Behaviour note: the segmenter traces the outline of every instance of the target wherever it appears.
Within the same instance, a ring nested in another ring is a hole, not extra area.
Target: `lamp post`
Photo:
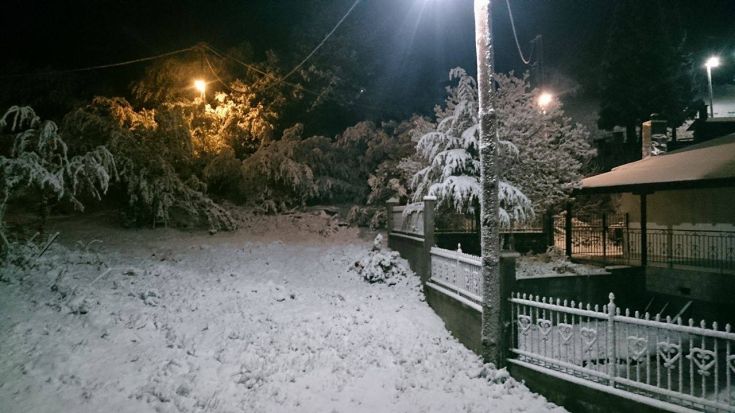
[[[494,108],[494,56],[490,0],[474,0],[474,10],[479,113],[478,114],[479,123],[481,178],[481,194],[480,198],[482,277],[483,286],[482,321],[481,337],[484,358],[500,367],[504,364],[503,345],[504,330],[503,322],[507,317],[502,313],[503,305],[502,300],[506,287],[500,275],[500,262],[498,180],[498,154],[497,115]]]
[[[713,100],[713,89],[712,82],[711,69],[720,66],[720,60],[718,56],[713,56],[708,58],[705,64],[707,71],[708,82],[708,86],[710,105],[710,117],[714,119]]]

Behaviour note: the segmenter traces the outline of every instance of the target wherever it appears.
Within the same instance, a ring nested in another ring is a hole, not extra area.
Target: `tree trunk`
[[[493,105],[494,50],[493,50],[490,0],[475,0],[474,5],[477,57],[477,74],[479,94],[480,155],[481,171],[481,251],[483,266],[482,272],[483,286],[482,344],[484,358],[500,367],[505,363],[502,346],[503,324],[500,301],[501,282],[499,268],[498,183],[497,146],[497,117]]]

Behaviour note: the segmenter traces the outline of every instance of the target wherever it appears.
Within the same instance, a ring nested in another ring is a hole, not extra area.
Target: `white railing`
[[[395,206],[392,209],[391,224],[391,230],[394,232],[401,232],[422,235],[424,234],[423,203],[415,203],[402,206]]]
[[[460,246],[457,251],[448,250],[436,247],[431,247],[431,281],[436,283],[445,288],[477,304],[482,303],[482,269],[481,258],[473,255],[463,253]]]
[[[684,324],[681,319],[661,318],[617,308],[611,292],[609,305],[600,306],[515,294],[511,298],[511,313],[514,319],[512,351],[516,355],[514,361],[556,374],[560,372],[597,387],[601,385],[629,395],[633,399],[655,400],[691,409],[710,411],[735,412],[735,396],[732,383],[735,378],[735,336],[729,324],[721,331],[715,322],[709,328],[703,321],[697,326],[691,318]]]

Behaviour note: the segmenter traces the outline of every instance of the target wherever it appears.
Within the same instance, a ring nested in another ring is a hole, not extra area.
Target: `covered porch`
[[[555,244],[573,259],[594,261],[602,264],[701,270],[719,273],[735,273],[735,155],[735,133],[723,137],[658,156],[653,156],[615,168],[611,171],[584,179],[575,195],[617,195],[614,213],[575,214],[575,205],[571,202],[555,223]]]

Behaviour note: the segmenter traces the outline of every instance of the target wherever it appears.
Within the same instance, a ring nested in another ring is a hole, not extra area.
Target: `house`
[[[616,201],[615,214],[610,214],[597,221],[568,213],[566,238],[567,252],[572,258],[597,260],[607,263],[624,264],[644,269],[646,290],[650,293],[682,298],[701,306],[711,305],[720,309],[700,312],[718,317],[723,315],[722,305],[730,305],[735,294],[735,134],[730,134],[656,156],[645,156],[649,151],[644,151],[644,159],[619,166],[609,172],[589,177],[583,180],[576,194],[612,194]],[[735,317],[729,312],[727,321]],[[600,234],[591,238],[588,234]]]

